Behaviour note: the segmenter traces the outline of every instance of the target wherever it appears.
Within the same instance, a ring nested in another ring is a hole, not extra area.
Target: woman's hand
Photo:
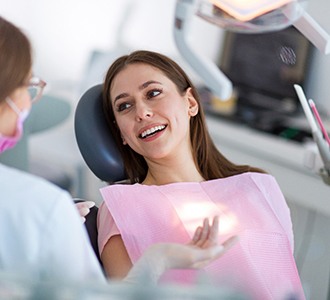
[[[197,228],[191,242],[185,245],[184,244],[168,243],[158,243],[151,246],[147,249],[140,259],[136,262],[124,281],[129,282],[136,282],[140,278],[147,278],[153,282],[157,282],[159,278],[166,270],[173,269],[182,269],[201,268],[207,265],[217,259],[227,251],[238,239],[236,235],[228,239],[223,243],[219,244],[218,232],[219,230],[219,220],[217,216],[213,220],[212,225],[209,224],[209,220],[207,218],[203,220],[203,225]]]
[[[175,244],[166,246],[164,243],[164,253],[167,257],[168,268],[200,268],[204,267],[221,256],[233,245],[238,241],[238,237],[234,236],[228,239],[223,243],[219,245],[219,217],[214,217],[211,226],[207,217],[203,221],[203,225],[197,228],[191,242],[186,245]]]

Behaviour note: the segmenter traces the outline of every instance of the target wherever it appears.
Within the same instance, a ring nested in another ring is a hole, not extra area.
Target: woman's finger
[[[195,231],[192,241],[188,244],[190,244],[194,245],[195,244],[199,241],[202,231],[202,227],[199,226]]]
[[[208,238],[209,242],[213,244],[217,243],[218,239],[219,231],[219,217],[217,216],[216,215],[213,219],[211,228],[210,229]]]
[[[198,241],[196,241],[195,245],[199,247],[203,248],[204,245],[207,240],[209,235],[210,227],[208,218],[205,218],[203,221],[203,225],[201,229],[201,233],[199,237]]]
[[[230,248],[235,244],[238,242],[239,238],[238,236],[232,236],[222,243],[222,244],[224,247],[224,251],[226,251]]]
[[[219,258],[220,257],[232,247],[239,240],[238,236],[233,236],[229,238],[226,241],[220,245],[216,245],[203,249],[199,249],[200,252],[197,254],[199,255],[195,262],[193,267],[197,268],[201,268],[207,265],[211,262]],[[198,250],[196,248],[196,254]]]

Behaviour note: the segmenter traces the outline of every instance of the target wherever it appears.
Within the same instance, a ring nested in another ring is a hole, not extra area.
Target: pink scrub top
[[[162,278],[162,282],[170,282],[191,284],[203,276],[220,285],[232,288],[249,296],[253,299],[287,299],[292,295],[297,299],[305,299],[299,276],[293,255],[293,236],[290,212],[282,193],[276,181],[271,175],[255,173],[244,173],[239,175],[202,182],[183,182],[157,186],[150,186],[138,184],[130,185],[113,185],[102,188],[101,193],[104,201],[100,208],[98,224],[99,236],[99,247],[101,254],[105,245],[111,236],[120,234],[133,265],[150,245],[160,242],[185,243],[190,241],[197,226],[202,224],[203,218],[218,215],[220,220],[219,229],[219,241],[221,242],[234,235],[239,235],[239,241],[226,253],[202,270],[172,270],[165,273]]]

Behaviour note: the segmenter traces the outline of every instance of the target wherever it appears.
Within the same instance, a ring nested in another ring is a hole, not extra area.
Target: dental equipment
[[[174,35],[174,39],[178,49],[181,54],[187,61],[210,89],[219,99],[224,100],[230,99],[233,93],[233,87],[232,83],[216,64],[209,60],[203,57],[189,46],[189,34],[190,24],[194,15],[197,15],[207,21],[217,25],[226,30],[235,31],[243,33],[270,32],[283,29],[291,25],[295,27],[321,51],[325,54],[330,53],[330,37],[304,9],[301,3],[306,1],[296,0],[252,0],[248,1],[236,0],[177,0],[175,14]]]
[[[323,180],[326,184],[330,185],[330,149],[329,138],[327,133],[323,125],[322,121],[318,115],[315,104],[313,108],[313,101],[311,101],[312,107],[307,100],[304,92],[301,86],[295,84],[294,87],[302,106],[311,130],[312,135],[315,142],[317,146],[322,160],[324,164],[324,167],[320,169],[319,173]],[[315,117],[318,122],[319,126],[315,120]],[[314,116],[312,112],[316,115]]]
[[[328,134],[323,123],[318,111],[314,102],[312,99],[309,99],[308,102],[310,107],[317,122],[323,134],[325,140],[328,142],[328,143],[330,147],[330,139]]]

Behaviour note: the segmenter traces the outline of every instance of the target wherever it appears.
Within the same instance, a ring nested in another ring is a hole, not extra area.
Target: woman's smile
[[[144,130],[139,134],[139,138],[143,139],[147,139],[149,138],[157,135],[158,136],[160,132],[161,132],[167,127],[164,125],[158,125]]]

